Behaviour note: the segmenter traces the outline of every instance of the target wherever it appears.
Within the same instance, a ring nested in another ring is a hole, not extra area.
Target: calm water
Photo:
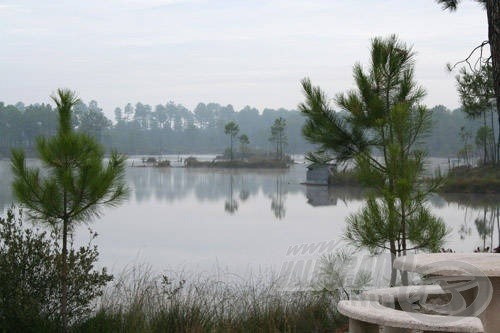
[[[182,269],[194,271],[209,271],[217,267],[240,274],[250,271],[279,269],[290,247],[296,245],[341,240],[346,217],[360,208],[363,202],[361,191],[350,188],[337,188],[315,187],[301,185],[306,176],[305,164],[296,164],[287,171],[215,170],[174,168],[162,169],[131,167],[127,169],[127,178],[131,191],[129,200],[118,208],[106,210],[101,218],[89,224],[99,235],[96,241],[101,253],[101,263],[115,272],[135,263],[148,263],[157,271],[167,269]],[[470,252],[478,246],[498,246],[497,220],[490,220],[493,212],[497,212],[500,206],[500,196],[449,195],[445,197],[434,196],[429,203],[434,213],[443,218],[452,231],[446,246],[458,252]],[[0,210],[5,209],[12,201],[10,190],[11,177],[8,160],[0,160]],[[88,241],[87,225],[76,229],[76,243]],[[134,166],[140,164],[140,159],[134,159]],[[476,222],[485,217],[487,223]]]

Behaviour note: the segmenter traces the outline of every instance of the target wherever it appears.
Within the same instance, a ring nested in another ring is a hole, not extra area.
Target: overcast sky
[[[215,0],[94,0],[76,1],[0,0],[0,101],[10,103],[50,102],[49,96],[59,87],[66,87],[76,91],[84,101],[96,100],[111,118],[115,107],[140,101],[152,105],[174,101],[192,109],[200,102],[215,102],[233,105],[237,111],[247,104],[259,108],[295,108],[303,99],[299,80],[308,76],[331,95],[352,88],[352,67],[355,62],[367,63],[370,39],[395,33],[417,52],[416,77],[428,92],[425,102],[428,106],[443,104],[450,108],[458,107],[459,103],[455,88],[454,75],[446,71],[446,63],[460,60],[475,46],[487,38],[486,13],[473,1],[464,1],[456,13],[445,12],[432,0],[247,0],[243,1]]]

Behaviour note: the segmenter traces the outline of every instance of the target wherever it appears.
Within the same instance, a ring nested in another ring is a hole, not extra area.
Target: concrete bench
[[[363,292],[361,296],[363,300],[379,301],[384,306],[401,309],[398,305],[398,301],[409,303],[413,303],[419,300],[426,302],[428,298],[447,295],[450,292],[445,291],[438,285],[424,285],[418,286],[406,286],[386,288],[376,289],[370,290]]]
[[[484,333],[483,325],[480,319],[476,317],[467,317],[449,316],[433,315],[402,311],[383,306],[377,301],[340,301],[338,305],[338,311],[349,318],[349,333],[379,333],[382,326],[385,333],[410,333],[418,330],[424,333],[447,332],[460,333],[458,332],[479,333]]]

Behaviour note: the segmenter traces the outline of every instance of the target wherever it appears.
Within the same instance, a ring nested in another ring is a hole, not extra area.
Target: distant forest
[[[305,141],[301,134],[301,129],[305,119],[299,111],[283,109],[265,109],[261,112],[249,106],[237,111],[230,105],[223,106],[216,103],[199,103],[193,111],[173,102],[153,107],[140,103],[133,105],[129,103],[123,108],[115,108],[113,121],[107,118],[95,100],[87,104],[80,102],[74,110],[73,122],[75,129],[93,136],[108,149],[115,149],[119,152],[132,155],[185,154],[198,154],[203,153],[222,154],[229,145],[229,138],[224,132],[224,126],[232,120],[239,125],[239,135],[246,134],[249,140],[248,149],[262,152],[273,151],[274,145],[269,140],[271,133],[271,127],[277,118],[281,117],[286,120],[287,153],[304,153],[313,149],[312,145]],[[19,102],[14,105],[6,105],[0,101],[0,157],[8,157],[12,147],[22,147],[33,157],[36,137],[43,135],[48,136],[55,134],[57,126],[57,116],[55,108],[48,104],[35,104],[29,105]],[[477,131],[482,125],[482,119],[474,120],[468,119],[461,109],[450,110],[440,105],[433,108],[433,128],[425,142],[430,156],[455,158],[464,144],[460,134],[462,128],[471,135],[468,144],[473,143]]]

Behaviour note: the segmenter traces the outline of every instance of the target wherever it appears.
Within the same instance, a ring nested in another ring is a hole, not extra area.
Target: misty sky
[[[244,1],[208,0],[96,0],[74,1],[0,0],[0,101],[10,103],[50,102],[49,96],[59,87],[66,87],[76,91],[84,101],[96,100],[110,118],[115,107],[139,101],[154,105],[172,100],[193,109],[199,101],[233,105],[237,111],[247,104],[259,108],[294,108],[303,100],[299,81],[307,76],[331,95],[352,88],[352,66],[357,60],[366,65],[371,38],[395,33],[417,51],[416,76],[429,93],[425,101],[430,107],[440,103],[455,109],[459,104],[453,75],[446,71],[446,63],[462,59],[475,46],[487,38],[486,13],[473,1],[464,1],[456,13],[445,12],[432,0],[248,0]]]

